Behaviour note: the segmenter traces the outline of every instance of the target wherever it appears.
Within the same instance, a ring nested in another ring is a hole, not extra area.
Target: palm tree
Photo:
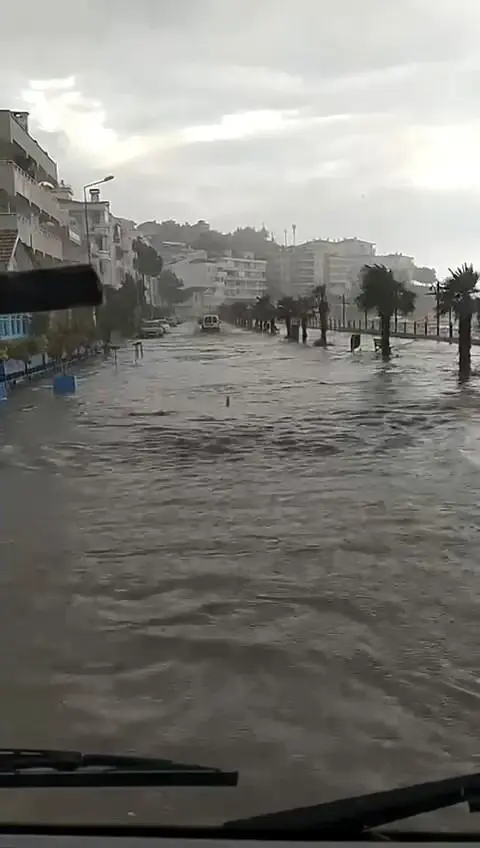
[[[252,313],[255,321],[263,327],[265,323],[271,321],[274,316],[275,312],[274,306],[271,301],[270,297],[268,294],[257,298],[256,303],[254,304]]]
[[[441,315],[446,314],[453,310],[458,322],[459,379],[468,379],[471,372],[471,330],[472,316],[479,312],[479,303],[477,297],[480,293],[476,288],[480,277],[479,273],[472,266],[465,263],[455,270],[449,269],[449,277],[439,286],[438,310]]]
[[[318,310],[320,325],[320,330],[321,334],[319,342],[319,346],[323,347],[327,347],[327,336],[328,324],[329,306],[326,291],[326,284],[321,284],[316,287],[313,292],[314,304],[314,308]]]
[[[289,340],[291,337],[291,323],[293,318],[298,318],[299,316],[298,301],[291,296],[287,296],[280,299],[278,303],[278,317],[285,322],[286,330],[286,335]]]
[[[300,318],[300,323],[302,331],[302,339],[305,344],[307,340],[308,322],[313,313],[313,302],[311,297],[303,296],[295,299],[296,317]]]
[[[396,280],[392,270],[383,265],[376,264],[372,266],[364,266],[361,273],[360,292],[356,298],[356,303],[359,309],[365,313],[376,311],[380,319],[381,349],[383,359],[388,360],[391,354],[390,341],[390,325],[392,317],[396,314],[408,315],[414,311],[416,295],[413,291],[409,290],[404,282]]]

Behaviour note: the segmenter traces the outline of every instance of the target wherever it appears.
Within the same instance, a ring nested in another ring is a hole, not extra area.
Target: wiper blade
[[[326,838],[358,838],[372,829],[422,814],[450,807],[463,802],[468,803],[470,812],[480,812],[480,772],[469,775],[425,783],[394,790],[386,791],[299,808],[227,822],[222,826],[226,829],[239,831],[252,830],[272,833],[301,832],[317,833]]]
[[[101,754],[89,754],[78,751],[30,749],[0,749],[0,788],[31,787],[131,787],[139,786],[176,787],[237,786],[239,773],[198,765],[185,764],[158,758]]]

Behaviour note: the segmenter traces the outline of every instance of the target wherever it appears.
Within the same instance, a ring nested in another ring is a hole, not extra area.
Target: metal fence
[[[391,320],[390,331],[392,335],[420,338],[438,338],[448,340],[456,339],[456,324],[442,322],[438,328],[436,322],[426,319],[422,321]],[[350,320],[346,319],[346,323],[331,317],[328,322],[328,330],[333,331],[340,331],[365,332],[371,334],[380,334],[380,319],[363,319],[359,318]],[[310,323],[310,327],[320,329],[320,323],[318,318],[313,318]],[[472,336],[480,338],[479,330],[472,332]]]
[[[405,318],[399,315],[391,319],[390,333],[411,337],[438,338],[444,340],[452,340],[457,336],[458,328],[454,315],[437,316],[434,309],[427,311],[426,307],[432,305],[429,299],[409,317]],[[328,324],[329,330],[367,332],[371,334],[380,332],[380,319],[371,315],[361,313],[355,303],[340,297],[331,297],[329,301],[329,313]],[[472,324],[472,338],[480,340],[480,327],[475,319]],[[319,319],[317,315],[308,324],[313,328],[319,328]]]

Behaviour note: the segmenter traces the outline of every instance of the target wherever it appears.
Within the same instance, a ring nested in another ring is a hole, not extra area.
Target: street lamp
[[[108,175],[100,180],[92,182],[83,186],[84,211],[85,227],[85,231],[87,243],[87,249],[88,263],[91,264],[91,250],[88,215],[87,189],[95,187],[114,179],[114,175]]]

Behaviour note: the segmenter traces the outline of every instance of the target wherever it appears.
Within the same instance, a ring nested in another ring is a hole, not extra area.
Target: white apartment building
[[[338,240],[318,239],[295,246],[283,247],[269,265],[269,280],[272,287],[287,296],[299,297],[307,295],[312,289],[321,284],[333,287],[336,292],[343,287],[345,291],[351,289],[352,281],[358,274],[358,269],[370,261],[375,254],[375,244],[355,238]]]
[[[177,253],[172,257],[167,250],[164,251],[160,250],[160,254],[164,262],[164,268],[175,274],[183,284],[185,288],[203,287],[207,287],[212,284],[212,280],[206,251],[202,250],[191,251],[187,254]]]
[[[19,260],[24,265],[30,258],[31,266],[54,264],[63,260],[63,241],[66,236],[63,217],[54,193],[58,180],[57,165],[31,136],[28,131],[28,113],[0,110],[0,230],[14,233],[18,238],[15,249],[25,254]]]
[[[83,253],[86,261],[90,259],[104,285],[118,287],[121,283],[117,276],[117,255],[114,238],[115,222],[110,210],[110,202],[100,198],[100,190],[96,188],[91,188],[86,202],[74,199],[72,188],[62,183],[57,190],[58,201],[70,225],[80,236],[81,242],[84,246]],[[88,241],[90,245],[90,258],[88,254]],[[88,222],[88,239],[87,236],[87,220]]]
[[[205,309],[213,310],[218,308],[225,300],[225,286],[227,273],[223,263],[227,260],[216,261],[208,260],[206,250],[194,250],[178,243],[165,243],[165,248],[160,250],[164,263],[164,268],[175,274],[187,290],[191,290],[193,295],[191,301],[186,301],[185,310],[190,304],[192,316],[199,317]],[[156,300],[160,306],[160,300],[157,293]]]
[[[244,301],[253,304],[257,298],[264,296],[267,292],[267,261],[256,259],[252,253],[246,253],[241,257],[234,257],[228,254],[216,263],[224,276],[224,285],[225,299],[226,304],[238,301]]]
[[[380,255],[375,256],[375,263],[384,265],[393,271],[397,279],[407,283],[412,283],[414,279],[415,265],[413,257],[405,255],[401,253],[392,253],[394,254]]]
[[[323,281],[331,295],[338,296],[344,295],[347,297],[357,290],[362,268],[368,264],[374,264],[377,260],[375,256],[345,256],[334,254],[326,254],[324,261],[324,268]]]
[[[57,165],[29,133],[28,113],[0,109],[0,270],[27,270],[38,267],[47,267],[66,261],[81,261],[81,257],[74,253],[80,247],[80,234],[70,227],[55,194],[58,181]],[[0,316],[0,337],[7,339],[22,337],[28,330],[28,316]]]
[[[134,241],[138,238],[135,222],[131,220],[117,217],[113,217],[113,259],[114,265],[113,272],[115,279],[115,285],[119,286],[125,281],[126,275],[135,276],[136,271],[134,261],[135,256],[133,248]]]

